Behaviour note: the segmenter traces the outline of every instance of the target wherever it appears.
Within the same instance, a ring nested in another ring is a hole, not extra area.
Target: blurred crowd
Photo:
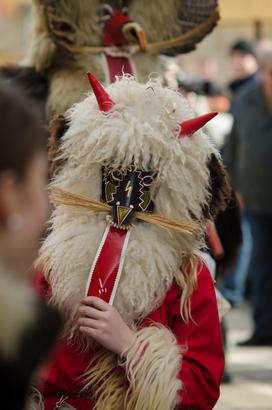
[[[215,78],[195,78],[184,72],[177,66],[166,73],[166,83],[176,83],[180,92],[189,99],[197,114],[201,114],[211,111],[217,111],[221,114],[207,127],[207,131],[221,151],[235,191],[230,209],[231,217],[227,216],[223,229],[220,220],[216,226],[226,252],[235,243],[236,249],[229,263],[223,264],[218,256],[218,279],[222,293],[233,307],[237,307],[246,299],[251,302],[254,333],[240,345],[247,346],[272,345],[272,269],[270,265],[272,214],[272,47],[268,41],[255,45],[241,38],[232,45],[229,54],[232,70],[230,84],[222,84]],[[1,386],[14,401],[13,408],[19,408],[31,379],[54,342],[61,327],[61,319],[58,313],[38,300],[30,290],[31,274],[29,268],[36,258],[40,240],[48,214],[48,201],[44,189],[47,182],[46,135],[36,108],[22,93],[1,81],[0,86],[0,137],[1,141],[0,164],[0,301],[0,370]],[[242,226],[243,242],[241,236],[240,223]]]
[[[197,78],[183,71],[175,64],[170,65],[166,73],[167,82],[172,86],[177,84],[179,89],[190,101],[198,114],[216,110],[220,113],[214,121],[207,125],[207,131],[222,154],[223,159],[228,170],[235,195],[234,201],[231,205],[233,211],[226,215],[223,230],[221,221],[218,221],[218,228],[226,253],[236,246],[235,258],[230,258],[218,278],[223,295],[230,303],[233,308],[238,307],[245,301],[249,302],[252,312],[253,332],[247,339],[239,342],[239,346],[272,346],[272,270],[270,264],[270,253],[272,249],[269,236],[272,225],[272,188],[271,184],[272,170],[272,43],[268,40],[262,40],[255,44],[245,39],[239,39],[230,46],[229,55],[231,71],[231,79],[228,84],[222,84],[216,77],[215,60],[206,61],[203,67],[203,74]],[[226,329],[223,321],[223,332],[226,342]],[[226,371],[225,381],[230,381],[230,376]]]

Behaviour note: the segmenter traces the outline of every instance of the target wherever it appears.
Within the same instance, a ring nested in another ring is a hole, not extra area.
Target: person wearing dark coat
[[[271,250],[271,242],[270,237],[272,226],[272,188],[271,183],[272,173],[271,169],[272,153],[272,141],[271,137],[272,127],[272,54],[271,52],[262,57],[260,67],[260,82],[248,85],[237,97],[234,103],[234,122],[232,130],[227,140],[224,152],[225,161],[230,173],[233,185],[247,214],[251,226],[253,241],[253,250],[249,274],[252,285],[252,303],[254,327],[253,333],[249,339],[240,344],[244,346],[272,345],[272,306],[271,302],[272,286],[272,272],[270,260]]]

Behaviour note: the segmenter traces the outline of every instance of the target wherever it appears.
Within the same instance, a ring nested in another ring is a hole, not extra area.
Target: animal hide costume
[[[88,84],[85,75],[90,69],[101,82],[114,82],[115,76],[124,73],[136,75],[140,81],[146,81],[152,72],[162,73],[160,54],[173,55],[190,51],[214,28],[218,19],[217,0],[154,0],[38,0],[33,0],[35,21],[33,43],[28,55],[19,67],[1,69],[4,76],[14,78],[27,89],[30,94],[40,101],[45,101],[48,118],[64,113],[73,104],[83,98],[88,89]]]
[[[212,409],[217,401],[224,362],[217,307],[213,282],[209,272],[198,253],[204,244],[206,218],[225,208],[229,189],[225,173],[215,148],[200,128],[216,114],[195,118],[185,99],[177,93],[161,86],[158,81],[151,80],[146,84],[140,84],[133,77],[124,76],[105,90],[93,75],[88,76],[94,93],[72,107],[67,114],[68,125],[62,137],[60,156],[62,164],[52,183],[52,198],[56,205],[51,218],[49,234],[42,245],[40,263],[43,273],[37,277],[37,286],[40,292],[62,311],[66,319],[66,329],[40,385],[41,399],[40,408],[51,410],[58,408],[84,410],[96,409],[129,410]],[[131,329],[135,331],[134,339],[121,358],[81,334],[77,326],[79,303],[85,295],[98,296],[114,306]]]

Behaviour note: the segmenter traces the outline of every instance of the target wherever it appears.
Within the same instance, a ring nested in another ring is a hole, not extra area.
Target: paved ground
[[[228,314],[227,320],[229,329],[229,336],[230,342],[228,358],[229,369],[232,375],[232,382],[227,385],[223,385],[221,389],[221,397],[215,409],[220,410],[272,410],[272,348],[239,348],[234,345],[239,340],[247,339],[250,333],[251,327],[249,311],[246,306],[241,309],[234,310]]]

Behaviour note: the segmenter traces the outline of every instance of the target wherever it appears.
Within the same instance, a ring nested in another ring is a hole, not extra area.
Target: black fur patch
[[[211,196],[210,201],[208,208],[204,209],[204,217],[207,218],[215,219],[217,215],[221,212],[225,210],[231,197],[231,188],[228,175],[226,170],[224,166],[220,160],[213,154],[212,154],[208,164],[210,175],[210,192]]]
[[[217,276],[225,275],[229,273],[234,266],[237,259],[242,241],[241,217],[241,213],[239,205],[236,196],[233,190],[228,205],[225,211],[219,213],[215,221],[216,226],[218,234],[222,243],[224,250],[224,254],[222,258],[217,263]]]
[[[50,178],[52,178],[58,170],[62,164],[62,161],[57,158],[58,155],[62,137],[65,134],[69,127],[69,124],[67,120],[64,115],[59,115],[52,120],[49,127],[50,131],[50,135],[48,145],[49,172]]]

